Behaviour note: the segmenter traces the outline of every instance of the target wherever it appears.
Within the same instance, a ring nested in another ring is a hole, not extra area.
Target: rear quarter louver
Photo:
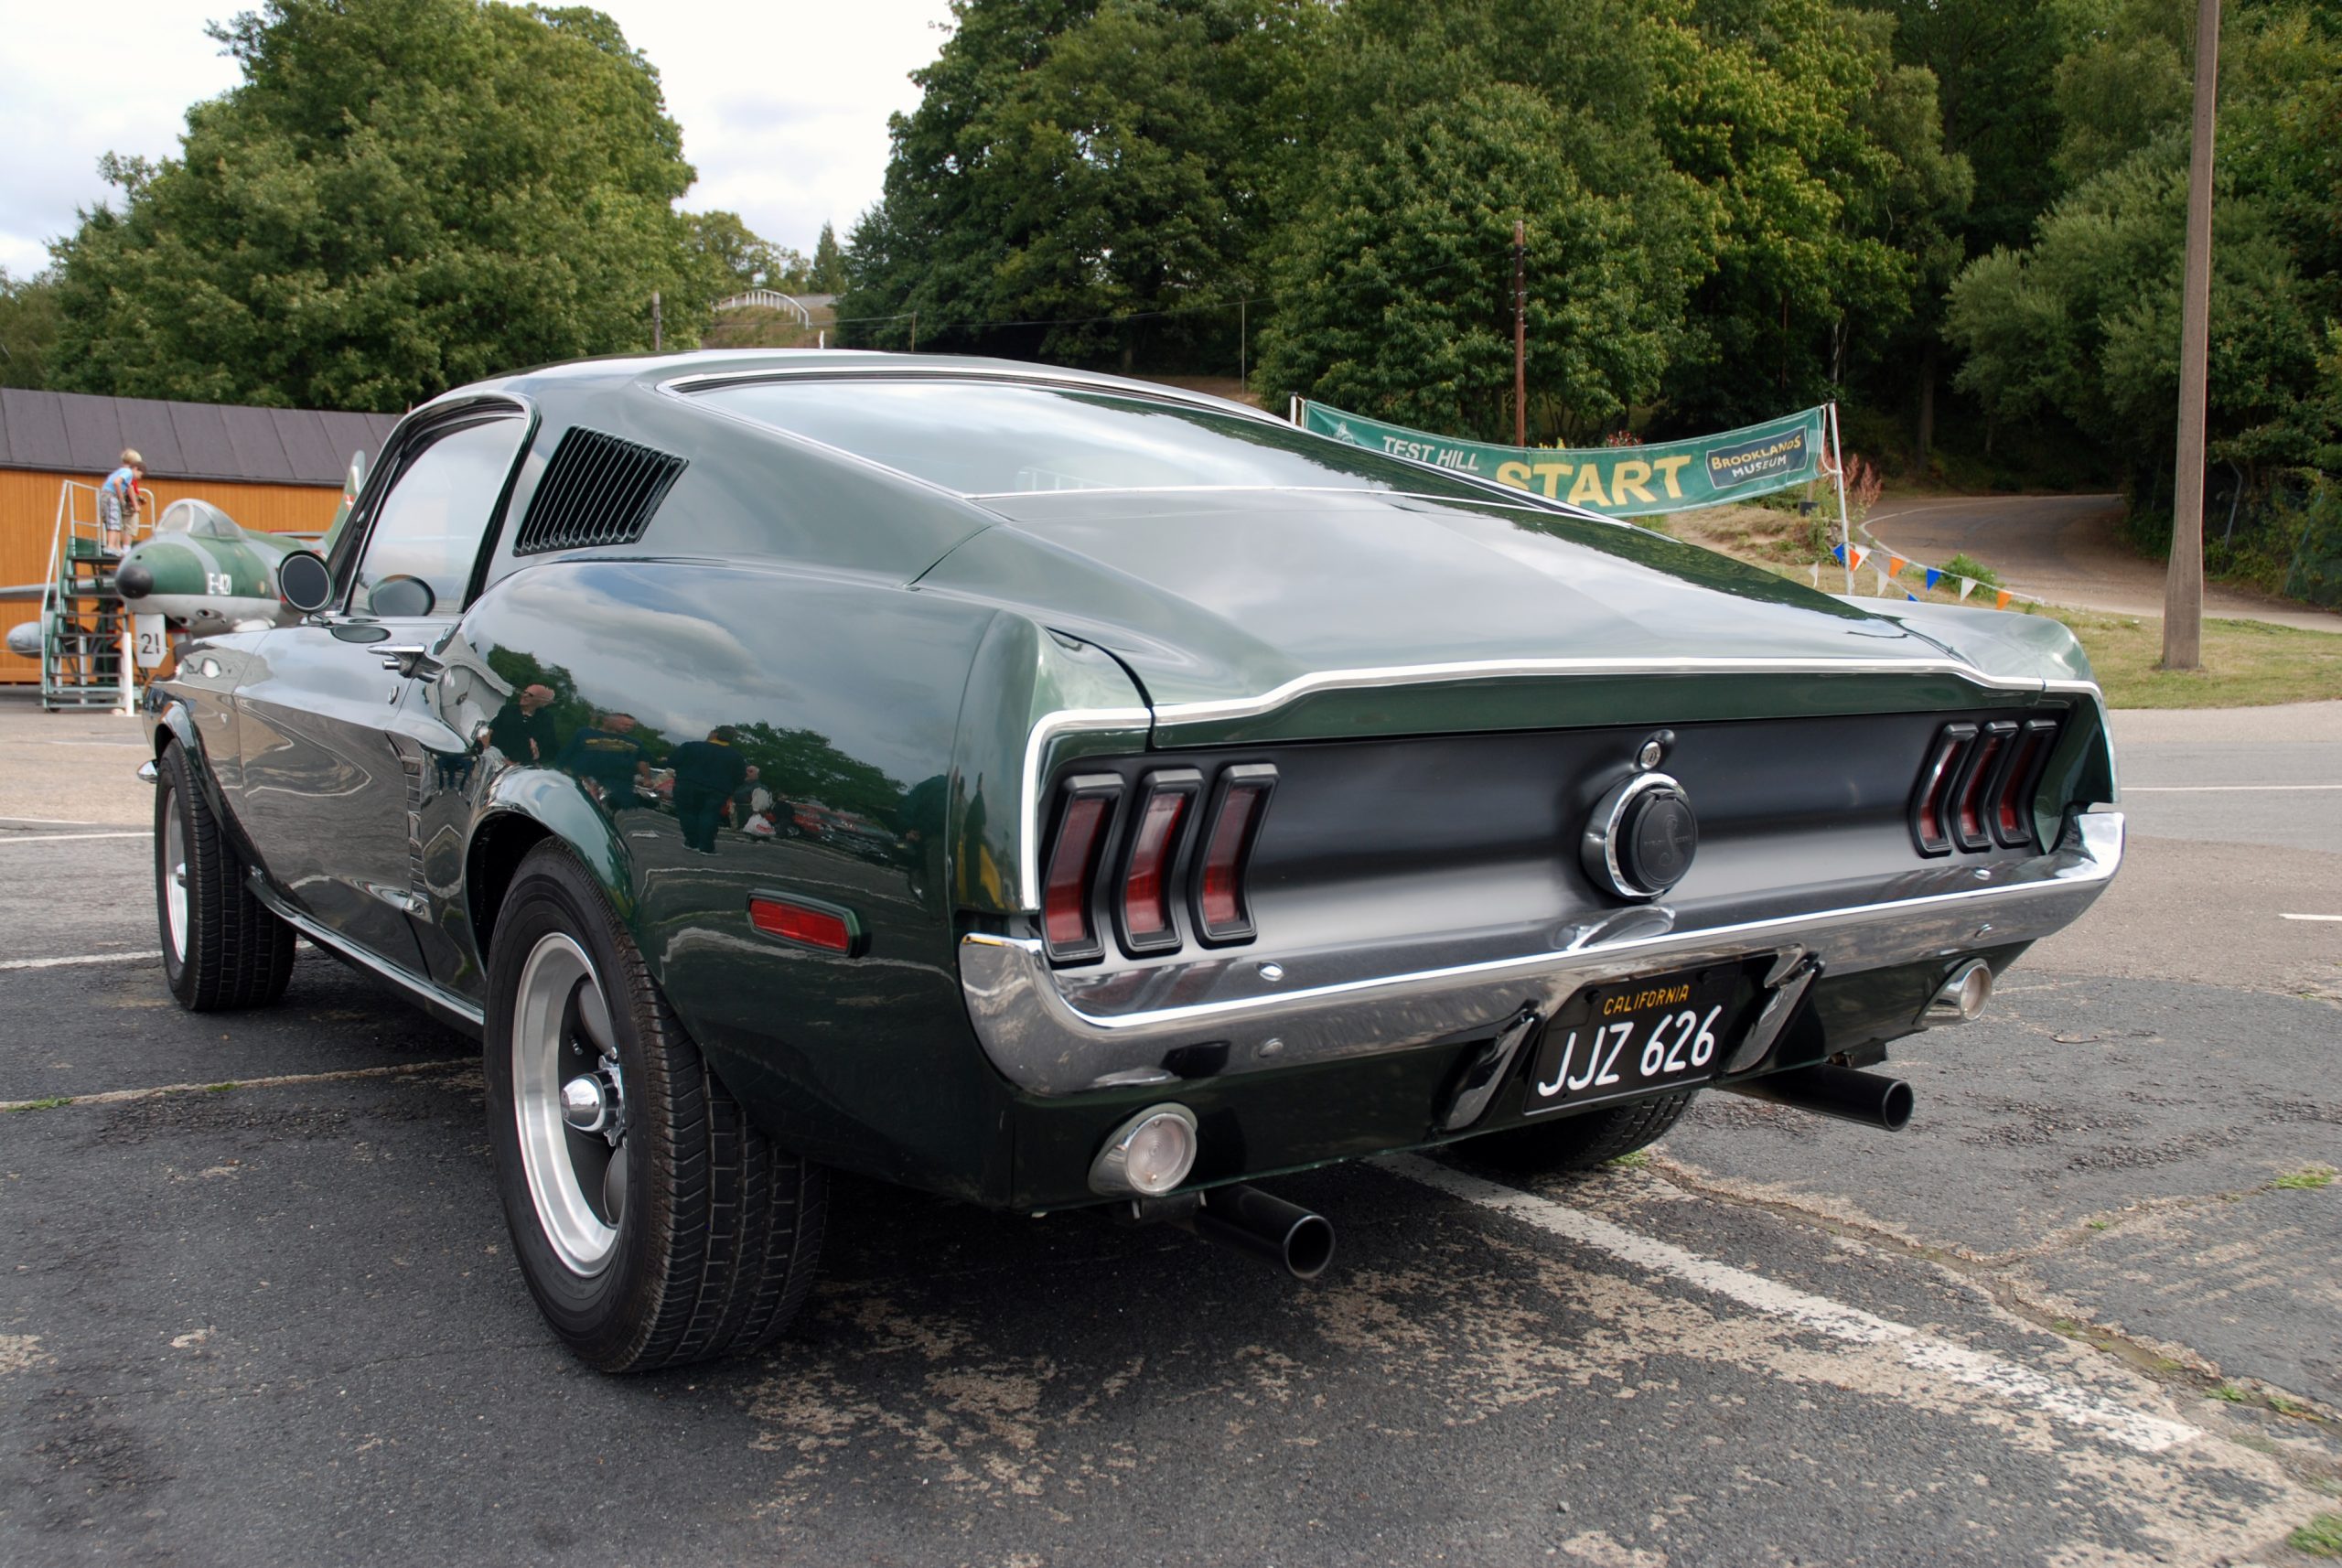
[[[515,555],[633,542],[639,539],[671,485],[686,466],[684,459],[592,429],[575,425],[563,435],[533,495],[513,546]]]

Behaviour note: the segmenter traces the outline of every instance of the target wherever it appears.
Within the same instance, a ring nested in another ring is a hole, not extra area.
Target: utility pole
[[[2186,241],[2174,525],[2167,570],[2162,666],[2168,669],[2195,669],[2200,666],[2202,597],[2202,509],[2205,461],[2212,188],[2220,0],[2198,0],[2191,161]]]
[[[909,332],[908,351],[915,353],[917,346],[917,312],[909,313]]]
[[[1515,446],[1526,446],[1525,371],[1525,222],[1516,219],[1514,244],[1515,384],[1514,388]]]
[[[653,347],[654,354],[663,350],[663,335],[661,298],[660,291],[654,290],[651,302],[654,343]]]

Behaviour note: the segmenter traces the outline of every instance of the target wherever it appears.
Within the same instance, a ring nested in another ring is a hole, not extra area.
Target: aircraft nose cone
[[[118,590],[125,599],[142,598],[152,592],[154,585],[153,572],[142,563],[132,562],[122,566],[117,573],[115,580]]]

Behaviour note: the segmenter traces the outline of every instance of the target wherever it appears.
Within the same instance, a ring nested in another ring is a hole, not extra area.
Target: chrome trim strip
[[[1998,677],[1963,660],[1949,658],[1907,660],[1844,660],[1759,656],[1623,660],[1611,655],[1544,659],[1460,661],[1318,671],[1300,676],[1256,696],[1159,705],[1155,712],[1158,724],[1193,723],[1259,716],[1303,697],[1323,692],[1380,686],[1568,675],[1652,676],[1746,673],[1797,673],[1837,675],[1950,675],[1987,690],[2039,693],[2060,693],[2103,697],[2096,682],[2025,677]]]
[[[248,875],[247,885],[256,898],[315,945],[356,964],[405,990],[427,1006],[440,1008],[467,1021],[475,1028],[484,1026],[484,1010],[428,980],[403,970],[363,950],[280,898],[255,870]]]
[[[961,980],[975,1031],[993,1064],[1019,1087],[1044,1096],[1080,1093],[1106,1074],[1159,1066],[1167,1051],[1182,1045],[1224,1041],[1230,1075],[1404,1048],[1483,1027],[1494,1030],[1526,1004],[1549,1014],[1585,986],[1649,972],[1658,968],[1804,949],[1825,974],[1838,975],[2037,940],[2065,927],[2094,902],[2121,865],[2125,822],[2119,812],[2078,815],[2057,851],[2009,867],[2007,879],[1975,888],[1707,928],[1678,929],[1666,911],[1645,906],[1609,940],[1590,939],[1553,950],[1302,989],[1168,1006],[1114,1015],[1083,1012],[1058,989],[1038,940],[972,932],[960,941]],[[1196,965],[1199,973],[1224,966],[1211,960]]]

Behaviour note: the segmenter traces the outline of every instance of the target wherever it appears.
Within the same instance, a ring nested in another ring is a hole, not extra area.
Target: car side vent
[[[682,458],[584,426],[573,426],[563,435],[536,489],[513,546],[514,554],[634,542],[640,538],[667,492],[687,464]]]

